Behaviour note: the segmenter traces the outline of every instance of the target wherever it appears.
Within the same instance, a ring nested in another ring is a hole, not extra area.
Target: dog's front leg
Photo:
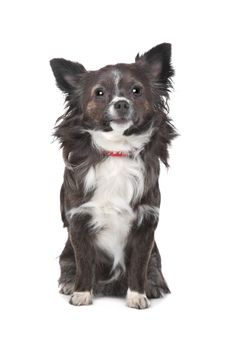
[[[91,231],[89,223],[91,219],[91,214],[84,213],[75,215],[70,219],[69,230],[70,240],[75,253],[76,269],[75,285],[73,294],[71,295],[70,302],[73,305],[87,305],[92,304],[92,292],[94,279],[95,267],[95,252],[93,244],[93,240],[91,236]]]
[[[126,250],[127,262],[128,288],[127,295],[127,306],[134,308],[141,309],[149,308],[150,304],[145,292],[145,288],[147,275],[147,271],[148,263],[153,245],[154,239],[154,232],[157,226],[158,218],[149,211],[146,215],[144,215],[142,220],[136,220],[132,227],[128,243]]]

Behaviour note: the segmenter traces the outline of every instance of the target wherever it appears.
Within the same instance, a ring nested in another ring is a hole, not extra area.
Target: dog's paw
[[[145,294],[142,294],[135,291],[130,291],[132,290],[128,289],[127,294],[127,306],[132,308],[141,309],[145,309],[149,307],[150,305],[150,303]]]
[[[170,293],[170,291],[166,284],[160,285],[159,286],[157,285],[152,281],[148,281],[147,285],[146,286],[146,294],[148,298],[161,298],[165,295],[169,293]]]
[[[58,291],[62,294],[67,295],[71,295],[73,293],[74,289],[74,283],[70,282],[68,283],[62,283],[60,286],[60,290]]]
[[[69,303],[76,306],[87,305],[93,304],[92,303],[92,293],[88,291],[84,291],[86,292],[73,292],[73,293],[70,299]]]

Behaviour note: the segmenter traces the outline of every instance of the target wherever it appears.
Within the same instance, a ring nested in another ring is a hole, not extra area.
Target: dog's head
[[[131,133],[138,132],[151,122],[156,122],[166,110],[166,103],[171,85],[171,78],[174,72],[170,62],[171,58],[171,44],[164,43],[153,48],[141,56],[137,55],[134,64],[123,64],[109,65],[97,71],[87,71],[83,65],[62,59],[52,59],[50,63],[57,82],[58,87],[66,94],[67,105],[68,109],[66,115],[66,117],[84,128],[102,130],[107,132],[115,129],[120,130],[126,135]]]

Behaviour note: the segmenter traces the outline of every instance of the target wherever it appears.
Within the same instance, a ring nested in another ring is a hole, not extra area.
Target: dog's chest
[[[93,209],[92,222],[97,232],[96,239],[96,244],[114,259],[113,268],[119,263],[124,267],[124,256],[123,252],[131,226],[132,222],[135,218],[135,214],[132,209],[131,204],[139,199],[142,195],[144,187],[144,168],[140,156],[135,159],[131,159],[127,157],[110,157],[101,162],[95,168],[91,167],[85,179],[85,190],[94,189],[94,193],[90,203]]]

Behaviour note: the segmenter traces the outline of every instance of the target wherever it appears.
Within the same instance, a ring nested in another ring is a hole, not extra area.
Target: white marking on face
[[[119,93],[119,82],[122,77],[122,76],[121,72],[117,69],[113,71],[113,75],[115,90],[115,94],[118,95]]]
[[[113,71],[114,89],[114,95],[112,99],[109,104],[108,110],[108,114],[114,118],[115,117],[116,119],[117,115],[117,112],[114,106],[115,103],[119,101],[126,101],[130,106],[129,112],[128,119],[131,119],[132,115],[132,110],[131,101],[125,97],[123,96],[119,96],[120,92],[119,87],[119,83],[122,76],[121,72],[117,69]],[[120,131],[119,130],[119,129],[116,125],[116,123],[115,122],[112,126],[111,124],[112,129]],[[122,133],[128,128],[126,123],[125,127],[124,128],[121,124],[121,129]]]
[[[132,290],[128,289],[127,294],[127,306],[133,308],[140,309],[144,309],[149,307],[150,305],[150,303],[145,294],[139,293],[135,291],[130,291]]]
[[[130,104],[131,103],[130,100],[124,97],[118,96],[114,96],[111,102],[111,105],[113,102],[113,104],[119,101],[123,101],[121,100],[128,102]]]

